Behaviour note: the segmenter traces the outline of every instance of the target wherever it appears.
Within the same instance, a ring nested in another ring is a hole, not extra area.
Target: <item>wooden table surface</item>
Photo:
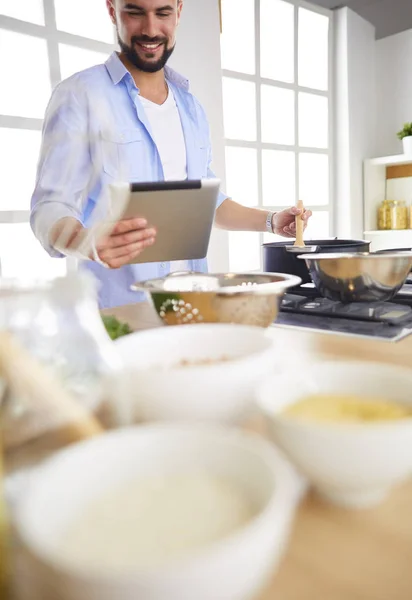
[[[386,502],[377,508],[357,511],[344,510],[327,505],[310,493],[303,502],[297,512],[291,538],[284,558],[268,589],[257,600],[412,600],[412,481],[394,491]],[[270,330],[282,349],[282,357],[292,365],[315,358],[338,358],[384,362],[412,366],[412,336],[396,343],[380,342],[334,335],[299,331],[275,326]],[[121,307],[106,312],[126,321],[136,330],[160,326],[160,322],[153,310],[148,304],[142,303],[137,305]]]
[[[352,511],[336,508],[324,503],[311,494],[302,503],[297,513],[290,542],[284,559],[270,586],[258,600],[412,600],[412,481],[401,488],[394,491],[385,503],[376,508],[366,510]],[[371,341],[359,338],[307,332],[278,327],[274,327],[272,331],[289,362],[315,358],[342,358],[350,360],[369,360],[397,364],[412,367],[412,335],[396,343]],[[161,325],[150,305],[142,305],[121,307],[109,312],[126,321],[135,329],[143,329]]]

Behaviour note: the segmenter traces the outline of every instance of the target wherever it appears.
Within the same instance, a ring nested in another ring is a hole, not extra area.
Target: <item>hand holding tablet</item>
[[[220,181],[215,179],[126,184],[115,184],[110,187],[113,207],[120,203],[124,208],[120,219],[131,219],[142,218],[146,220],[150,231],[155,231],[156,238],[155,243],[150,244],[131,262],[138,263],[199,259],[206,257],[218,197]]]
[[[84,228],[78,220],[71,218],[61,219],[54,247],[63,253],[73,255],[79,258],[91,258],[110,268],[117,268],[127,264],[199,259],[206,256],[213,224],[220,183],[217,179],[168,181],[145,183],[119,183],[108,185],[108,210],[105,218],[97,220],[91,227]],[[81,230],[77,231],[72,222]]]

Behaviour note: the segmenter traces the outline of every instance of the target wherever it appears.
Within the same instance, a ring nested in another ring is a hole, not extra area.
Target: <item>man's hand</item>
[[[109,267],[115,269],[126,265],[143,252],[145,248],[150,247],[155,242],[156,234],[156,230],[148,226],[147,221],[143,218],[134,218],[120,221],[116,224],[110,235],[106,236],[96,244],[96,250],[99,259]],[[70,232],[68,236],[65,236],[64,245],[67,249],[76,250],[84,239],[87,231],[77,220],[70,217],[58,221],[52,230],[50,237],[51,243],[54,247],[57,244],[59,250],[63,247],[58,243],[65,231]]]
[[[290,207],[274,214],[272,221],[273,230],[275,234],[287,237],[295,237],[296,233],[295,216],[302,214],[302,210],[295,207]],[[308,220],[313,213],[309,210],[304,210],[302,218],[304,222],[304,229],[306,228]]]
[[[143,252],[144,249],[154,244],[157,232],[154,228],[148,227],[147,221],[143,218],[134,218],[121,221],[117,223],[110,236],[102,239],[96,246],[97,253],[100,259],[111,268],[115,269],[123,266],[129,263]]]

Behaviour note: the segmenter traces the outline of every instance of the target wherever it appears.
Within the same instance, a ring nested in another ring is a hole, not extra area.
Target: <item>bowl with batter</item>
[[[57,597],[61,600],[134,600],[209,600],[216,598],[228,600],[247,600],[253,597],[272,575],[284,551],[301,487],[301,480],[269,442],[231,428],[176,424],[163,424],[122,429],[72,447],[59,453],[36,472],[12,516],[24,551],[21,559],[18,596],[22,600],[34,600]]]

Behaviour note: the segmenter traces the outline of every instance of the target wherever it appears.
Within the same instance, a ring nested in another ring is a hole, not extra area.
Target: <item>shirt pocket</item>
[[[142,132],[138,129],[124,129],[114,132],[101,132],[103,170],[111,177],[120,180],[129,180],[138,179],[141,174],[144,163],[144,144],[142,136]]]

